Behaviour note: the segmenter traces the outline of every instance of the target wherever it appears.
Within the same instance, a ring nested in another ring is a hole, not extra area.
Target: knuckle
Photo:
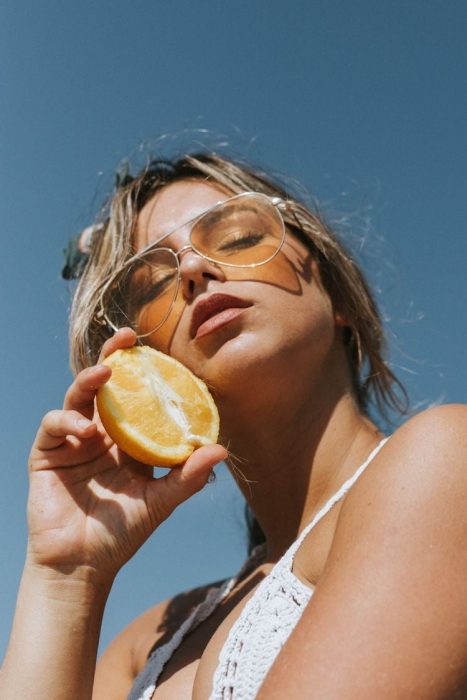
[[[53,424],[51,423],[56,423],[62,413],[63,412],[59,409],[50,409],[44,416],[42,420],[42,425],[45,426]]]
[[[51,467],[50,460],[44,456],[42,452],[38,451],[36,452],[32,452],[29,461],[29,471],[44,471]]]
[[[77,384],[81,384],[87,380],[90,376],[92,376],[95,370],[95,365],[92,366],[88,367],[87,367],[80,371],[80,372],[77,376],[74,383]]]

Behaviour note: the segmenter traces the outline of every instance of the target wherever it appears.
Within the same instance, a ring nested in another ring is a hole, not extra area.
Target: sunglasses
[[[215,265],[238,268],[253,268],[268,263],[280,252],[285,239],[285,224],[280,210],[286,208],[286,203],[283,199],[253,192],[245,192],[229,198],[213,206],[194,219],[164,235],[127,260],[109,279],[102,290],[98,315],[114,331],[124,325],[131,325],[140,338],[147,337],[159,329],[170,315],[180,287],[180,257],[184,252],[191,250]],[[176,252],[163,244],[173,233],[188,225],[190,229],[189,243]]]

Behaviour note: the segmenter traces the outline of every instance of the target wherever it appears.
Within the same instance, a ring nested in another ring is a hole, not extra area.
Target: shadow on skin
[[[254,282],[269,285],[287,292],[294,296],[302,295],[302,282],[309,285],[313,277],[321,289],[323,289],[316,263],[311,253],[305,254],[299,247],[294,237],[289,245],[290,251],[288,257],[281,252],[270,264],[257,267],[253,271],[249,268],[230,268],[227,282]],[[174,336],[177,330],[186,303],[180,296],[180,289],[179,294],[175,301],[170,315],[163,327],[163,345],[169,354]],[[155,347],[160,347],[160,339],[161,329],[147,336],[145,341]],[[147,325],[141,323],[140,332],[144,335],[148,330]]]
[[[197,660],[201,657],[207,645],[220,624],[242,599],[255,588],[265,578],[265,573],[257,572],[254,576],[238,586],[235,592],[223,603],[198,627],[191,630],[185,638],[181,645],[170,658],[159,679],[158,684],[164,682],[184,667]],[[149,651],[148,656],[168,642],[190,614],[195,606],[205,599],[208,589],[222,584],[222,580],[209,586],[204,586],[176,596],[171,600],[165,611],[163,619],[154,631],[158,633],[163,632],[161,636]]]

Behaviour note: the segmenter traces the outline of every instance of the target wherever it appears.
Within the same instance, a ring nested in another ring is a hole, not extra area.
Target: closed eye
[[[262,242],[265,237],[264,234],[252,232],[252,233],[243,234],[236,238],[223,243],[217,250],[224,251],[239,250],[255,246]]]
[[[166,292],[175,279],[174,273],[169,273],[156,280],[150,278],[142,284],[134,285],[137,288],[132,290],[133,306],[137,308],[141,308],[146,305],[156,300]]]

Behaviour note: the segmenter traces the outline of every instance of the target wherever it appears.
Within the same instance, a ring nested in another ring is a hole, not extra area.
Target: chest
[[[179,647],[171,657],[159,678],[153,700],[172,700],[176,698],[182,700],[208,700],[211,694],[214,674],[218,666],[220,654],[232,628],[236,623],[249,599],[254,595],[258,587],[273,567],[265,564],[255,569],[236,587],[225,601],[202,623],[187,635]],[[293,576],[299,580],[295,585],[310,588],[319,579],[325,564],[332,540],[334,525],[332,517],[328,522],[319,523],[315,530],[309,534],[296,554],[293,566]]]
[[[211,692],[213,676],[217,665],[220,652],[231,628],[241,614],[246,603],[254,594],[259,584],[273,567],[264,565],[251,572],[213,612],[210,616],[189,633],[168,661],[159,677],[153,700],[171,700],[175,698],[182,700],[207,700]]]

